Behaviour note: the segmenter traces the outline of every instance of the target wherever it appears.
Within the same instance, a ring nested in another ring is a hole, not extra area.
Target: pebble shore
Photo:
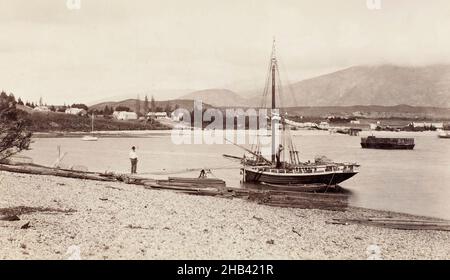
[[[450,259],[450,232],[417,230],[398,230],[359,225],[337,225],[327,223],[334,218],[383,217],[389,214],[398,217],[411,217],[406,215],[351,207],[345,212],[270,207],[243,200],[188,195],[166,190],[149,190],[139,186],[115,183],[0,172],[0,209],[24,206],[39,209],[57,209],[62,211],[48,212],[39,211],[21,214],[18,221],[0,221],[0,259],[218,259],[365,259],[369,258],[390,259]]]

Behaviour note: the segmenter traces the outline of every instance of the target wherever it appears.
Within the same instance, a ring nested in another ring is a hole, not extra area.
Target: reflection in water
[[[250,200],[255,201],[260,204],[283,207],[320,209],[340,211],[344,211],[348,208],[351,192],[340,187],[340,186],[327,188],[319,192],[305,191],[305,188],[309,189],[307,186],[303,187],[278,187],[261,184],[245,183],[245,184],[240,185],[248,190],[254,190],[254,192],[249,192],[248,197]]]

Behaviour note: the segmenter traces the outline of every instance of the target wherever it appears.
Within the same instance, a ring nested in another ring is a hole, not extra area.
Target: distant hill
[[[289,103],[298,106],[340,106],[363,105],[377,105],[390,106],[402,104],[418,106],[450,107],[450,65],[440,65],[417,67],[408,67],[389,65],[379,66],[358,66],[298,82],[291,85],[293,94],[287,96]]]
[[[359,105],[370,106],[396,106],[402,104],[406,104],[410,106],[450,108],[450,65],[435,65],[418,67],[389,65],[380,65],[376,66],[357,66],[297,82],[283,87],[281,100],[278,96],[277,103],[281,107],[305,107],[312,106],[316,107],[337,106],[355,106]],[[216,107],[237,107],[258,106],[262,104],[262,94],[250,94],[244,97],[235,92],[225,89],[208,89],[189,93],[176,100],[166,101],[158,101],[156,105],[165,109],[167,102],[172,105],[177,104],[181,107],[191,109],[193,105],[192,100],[201,100],[206,104]],[[136,99],[129,99],[119,102],[103,102],[90,107],[103,109],[105,105],[116,107],[122,105],[134,109]],[[268,93],[266,104],[270,104]]]
[[[277,97],[277,102],[282,107],[307,106],[338,106],[371,105],[392,106],[403,104],[414,106],[437,107],[450,107],[450,65],[435,65],[418,67],[389,65],[380,65],[376,66],[356,66],[294,83],[289,86],[284,86],[282,92],[282,98]],[[206,89],[208,90],[197,91],[183,96],[182,99],[198,99],[217,107],[225,107],[250,106],[261,103],[263,95],[259,94],[246,98],[228,89]],[[270,93],[267,97],[266,104],[270,104]]]
[[[204,103],[210,104],[216,107],[226,107],[243,106],[248,104],[248,100],[245,99],[236,93],[232,91],[225,89],[208,89],[206,90],[196,91],[188,94],[181,97],[181,99],[194,100],[200,100]]]
[[[178,104],[178,108],[182,108],[186,109],[190,111],[193,109],[194,102],[193,100],[177,99],[176,100],[160,101],[155,101],[156,107],[164,110],[168,105],[173,111]],[[119,106],[124,106],[130,108],[131,111],[135,111],[137,99],[126,99],[126,100],[115,102],[104,102],[93,105],[88,108],[91,110],[103,110],[107,106],[110,108],[115,108]],[[144,111],[144,101],[141,99],[140,104],[141,113],[145,112]],[[207,109],[213,107],[208,104],[203,104],[203,108]],[[149,107],[151,107],[151,103],[149,99]]]

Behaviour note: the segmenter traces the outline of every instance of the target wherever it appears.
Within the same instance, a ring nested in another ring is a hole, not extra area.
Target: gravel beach
[[[0,172],[0,209],[26,209],[17,215],[21,220],[11,221],[0,220],[0,259],[66,259],[70,258],[93,259],[366,259],[376,253],[376,258],[387,259],[450,259],[450,232],[415,230],[398,230],[359,225],[338,225],[326,223],[335,218],[385,217],[388,213],[379,211],[356,208],[350,208],[345,212],[269,207],[241,199],[230,199],[188,195],[166,190],[149,190],[139,186],[115,183]],[[406,215],[389,213],[397,217],[411,217]]]

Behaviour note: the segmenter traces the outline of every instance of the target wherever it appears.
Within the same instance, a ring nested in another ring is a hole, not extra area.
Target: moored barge
[[[398,149],[411,150],[415,147],[414,138],[381,138],[373,136],[367,136],[369,137],[365,137],[361,138],[361,147],[363,148],[378,149]]]

